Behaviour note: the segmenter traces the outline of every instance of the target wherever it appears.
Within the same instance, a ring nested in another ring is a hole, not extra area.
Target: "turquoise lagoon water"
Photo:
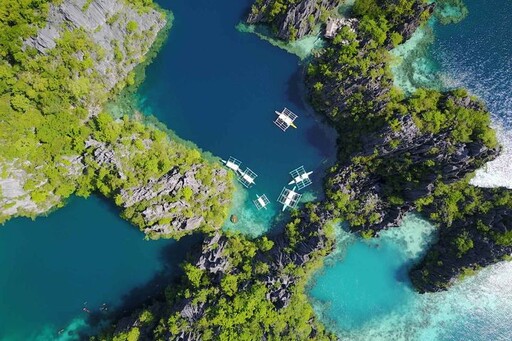
[[[106,318],[108,311],[127,308],[147,298],[147,293],[162,287],[178,271],[175,265],[184,258],[184,254],[191,246],[191,240],[183,239],[179,243],[172,241],[144,241],[142,233],[118,217],[118,212],[105,201],[94,196],[86,200],[75,198],[65,207],[45,217],[38,218],[34,221],[20,218],[12,220],[0,229],[0,341],[53,340],[70,340],[79,338],[77,332],[88,328],[90,315],[81,309],[88,308],[96,320]],[[104,302],[109,310],[102,312],[100,308]],[[167,277],[162,279],[159,275]]]
[[[475,276],[457,284],[446,292],[419,295],[414,292],[407,277],[407,272],[411,265],[421,257],[423,251],[435,237],[435,228],[425,221],[414,215],[408,215],[401,227],[382,233],[380,238],[369,241],[363,241],[346,232],[341,232],[344,237],[338,247],[337,251],[326,259],[326,267],[314,276],[309,289],[309,294],[316,312],[324,323],[342,339],[354,340],[510,340],[512,336],[512,263],[501,263],[485,269]]]
[[[192,1],[178,0],[173,2],[160,2],[161,6],[172,10],[175,18],[168,40],[153,63],[147,68],[147,78],[138,91],[139,106],[144,113],[154,115],[184,139],[193,141],[200,147],[222,158],[236,157],[257,174],[256,185],[248,191],[238,191],[236,198],[236,205],[231,212],[240,217],[237,224],[226,223],[227,228],[240,230],[251,235],[257,235],[269,230],[280,207],[276,200],[283,186],[291,180],[288,172],[302,165],[308,170],[314,170],[312,179],[314,183],[305,194],[305,198],[319,197],[324,169],[335,160],[335,136],[332,130],[319,123],[312,110],[305,104],[301,77],[300,58],[274,46],[252,34],[240,32],[237,27],[249,10],[252,0],[216,2],[206,0]],[[296,122],[298,129],[291,128],[284,132],[274,125],[275,111],[287,107],[300,116]],[[272,203],[269,210],[257,212],[252,202],[257,194],[266,194]],[[285,216],[281,215],[276,219],[283,220]]]

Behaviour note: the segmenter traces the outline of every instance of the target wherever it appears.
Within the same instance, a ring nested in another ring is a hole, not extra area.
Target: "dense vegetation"
[[[219,172],[220,167],[206,161],[194,147],[187,147],[156,128],[150,127],[133,117],[115,121],[106,114],[95,115],[112,94],[101,74],[96,70],[95,65],[104,58],[105,51],[92,41],[90,34],[82,29],[63,30],[56,42],[56,46],[43,54],[30,47],[24,45],[24,41],[37,33],[38,28],[44,26],[51,1],[31,0],[17,1],[5,0],[0,11],[0,140],[2,147],[0,154],[1,179],[18,185],[23,192],[16,197],[0,192],[0,223],[15,215],[35,216],[56,205],[62,205],[64,199],[74,193],[84,196],[97,192],[112,198],[124,208],[123,216],[144,230],[158,225],[158,231],[165,235],[178,237],[186,232],[160,227],[170,225],[176,217],[202,217],[202,227],[208,230],[221,225],[226,216],[224,206],[229,198],[230,187],[225,172]],[[195,184],[202,187],[201,194],[196,196],[197,188],[184,188],[128,205],[127,198],[133,189],[150,184],[171,172],[195,177]],[[135,22],[127,22],[128,33],[123,46],[116,45],[120,63],[133,63],[130,39],[138,39],[139,46],[148,46],[150,42],[145,32],[140,32]],[[171,210],[168,215],[151,219],[144,216],[151,205],[174,205],[179,199],[184,204]],[[141,12],[153,10],[152,1],[142,0],[129,5]],[[125,83],[132,84],[137,80],[133,72],[119,82],[113,91],[118,91]],[[145,231],[156,237],[152,229]],[[109,25],[118,20],[110,18]]]
[[[97,339],[104,340],[111,339],[120,341],[129,340],[134,334],[144,339],[161,340],[182,337],[205,340],[328,340],[335,339],[332,334],[328,334],[318,322],[305,294],[306,283],[312,271],[322,265],[322,260],[329,248],[320,249],[309,254],[310,260],[303,265],[285,260],[292,257],[299,244],[311,238],[308,231],[304,229],[304,219],[296,212],[291,223],[286,228],[285,234],[287,243],[284,249],[265,237],[251,241],[239,235],[228,235],[212,237],[204,244],[201,257],[185,263],[183,267],[185,273],[180,285],[170,286],[167,290],[165,308],[161,308],[162,302],[150,305],[126,321],[121,321],[115,328],[115,332],[110,332]],[[283,280],[292,285],[286,289],[292,294],[284,307],[272,301],[270,292],[284,288]],[[278,264],[278,258],[283,260],[283,264]],[[332,240],[332,234],[325,237]],[[325,231],[328,235],[333,231]]]
[[[332,170],[333,174],[327,183],[327,194],[332,202],[328,206],[350,222],[354,228],[372,230],[372,225],[381,221],[385,210],[407,206],[419,196],[428,194],[427,185],[437,178],[439,182],[455,180],[445,174],[446,162],[453,162],[451,155],[461,148],[475,149],[477,144],[490,150],[497,149],[497,144],[494,132],[490,127],[490,117],[484,106],[462,89],[443,94],[435,90],[420,89],[407,98],[399,89],[394,87],[389,65],[391,60],[389,49],[402,41],[404,35],[411,33],[404,31],[404,22],[412,22],[421,25],[429,16],[431,8],[418,0],[391,1],[357,0],[353,8],[354,15],[359,19],[358,23],[342,27],[320,56],[309,65],[307,71],[307,80],[313,105],[330,119],[339,132],[339,165]],[[355,192],[350,195],[351,187],[336,186],[336,174],[350,165],[350,173],[342,180],[353,183],[352,188],[365,183],[367,187],[378,183],[378,191],[365,198],[357,197],[360,193]],[[461,176],[479,167],[492,156],[475,154],[468,169],[461,172]],[[442,139],[442,143],[433,142]]]

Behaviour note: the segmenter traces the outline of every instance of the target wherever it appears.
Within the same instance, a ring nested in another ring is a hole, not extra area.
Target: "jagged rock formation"
[[[411,14],[404,20],[401,20],[401,22],[397,23],[397,30],[401,35],[404,42],[411,38],[416,29],[425,22],[425,18],[429,17],[433,14],[436,4],[435,2],[429,3],[421,1],[417,1],[413,3]],[[389,48],[394,47],[389,38],[387,41]]]
[[[91,139],[87,141],[87,156],[84,161],[83,168],[96,169],[100,173],[108,172],[108,177],[97,185],[100,189],[104,187],[103,181],[108,181],[113,188],[108,190],[115,199],[117,205],[123,207],[122,215],[137,225],[147,234],[151,236],[171,236],[176,238],[208,225],[209,229],[215,229],[220,227],[219,221],[214,221],[208,213],[213,209],[212,202],[221,207],[230,203],[227,194],[230,190],[226,169],[209,164],[198,158],[189,165],[183,164],[183,160],[161,175],[149,177],[145,176],[137,177],[137,174],[147,174],[148,170],[144,168],[144,162],[135,160],[142,160],[145,153],[153,153],[163,147],[156,145],[154,141],[135,135],[122,137],[113,143],[106,143]],[[182,150],[174,141],[168,141],[164,145],[170,158],[177,157]],[[212,183],[206,183],[201,178],[207,172]],[[136,141],[142,141],[140,149],[131,147]]]
[[[239,292],[250,292],[256,286],[263,284],[266,288],[266,299],[270,301],[277,311],[288,307],[292,296],[297,290],[297,281],[301,280],[299,273],[293,273],[290,268],[300,268],[304,269],[314,260],[318,260],[320,256],[329,252],[333,246],[332,238],[328,237],[325,232],[325,227],[333,217],[329,214],[322,211],[317,206],[299,216],[296,227],[299,238],[292,237],[286,233],[280,234],[272,239],[274,245],[270,251],[258,251],[252,258],[251,264],[266,264],[268,271],[259,275],[244,280],[239,287]],[[172,326],[174,332],[165,334],[165,339],[190,340],[202,340],[202,333],[193,327],[200,321],[204,319],[206,311],[218,305],[219,301],[231,299],[221,294],[211,297],[207,300],[198,298],[197,292],[192,292],[189,297],[181,299],[166,307],[164,302],[157,301],[145,308],[165,321],[168,316],[179,316],[180,322]],[[242,270],[233,264],[240,259],[233,259],[230,251],[232,240],[224,235],[217,233],[204,239],[200,252],[191,257],[192,267],[199,269],[208,278],[209,288],[222,287],[223,280],[226,276],[238,274]],[[140,314],[136,313],[120,320],[116,325],[114,335],[126,333],[136,327],[140,333],[140,340],[151,340],[154,336],[154,331],[159,319],[155,319],[150,323],[140,323]],[[310,339],[317,333],[313,321],[309,321],[311,328]]]
[[[84,30],[93,42],[102,49],[103,55],[98,57],[93,69],[99,72],[104,83],[107,91],[113,88],[119,81],[123,80],[132,69],[139,63],[150,47],[161,29],[165,26],[166,20],[162,14],[154,9],[141,13],[122,0],[66,0],[57,5],[51,4],[46,27],[40,30],[36,36],[26,40],[26,46],[36,48],[41,54],[56,46],[56,40],[60,38],[65,30],[72,30],[77,29]]]
[[[471,274],[481,268],[509,258],[512,254],[512,210],[510,206],[509,191],[505,189],[478,189],[481,193],[483,202],[493,203],[492,208],[479,207],[476,213],[467,215],[462,219],[456,219],[450,225],[444,224],[440,225],[439,241],[431,247],[426,256],[410,273],[410,277],[415,287],[421,292],[429,292],[445,290],[459,277]],[[475,204],[466,200],[459,204],[462,210],[466,206]],[[430,207],[427,212],[433,213],[436,207]]]
[[[276,36],[281,39],[287,40],[299,39],[312,33],[315,28],[318,24],[323,13],[331,11],[340,4],[340,0],[311,0],[289,1],[280,2],[275,0],[259,0],[253,5],[247,20],[248,24],[270,24],[276,32]]]
[[[352,163],[338,166],[339,171],[333,174],[328,181],[328,190],[334,193],[345,193],[350,201],[358,201],[356,215],[360,220],[363,216],[365,223],[352,226],[357,230],[372,230],[376,232],[384,228],[399,225],[405,213],[414,209],[416,200],[431,194],[435,187],[436,182],[450,184],[462,179],[468,174],[473,172],[486,162],[493,159],[498,155],[499,149],[490,149],[480,141],[465,143],[454,143],[450,141],[451,130],[447,130],[436,134],[422,132],[415,124],[411,116],[407,115],[399,118],[399,131],[387,126],[378,133],[365,137],[362,151],[351,158],[371,158],[370,166],[366,163]],[[399,204],[390,202],[390,193],[405,199]],[[403,179],[400,174],[415,174],[413,179]]]

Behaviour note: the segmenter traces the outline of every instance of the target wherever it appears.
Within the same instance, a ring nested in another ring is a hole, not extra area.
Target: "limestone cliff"
[[[56,46],[56,40],[60,38],[64,31],[79,29],[85,31],[92,41],[101,48],[102,55],[98,57],[93,67],[100,75],[105,84],[105,88],[108,92],[119,82],[123,80],[133,68],[141,62],[151,46],[158,33],[166,25],[166,19],[162,13],[154,9],[146,9],[139,11],[124,0],[66,0],[57,5],[51,5],[46,26],[40,30],[36,36],[26,40],[26,46],[35,48],[42,54]]]
[[[48,81],[43,75],[40,84],[59,83],[53,99],[46,101],[21,97],[33,106],[32,112],[39,113],[46,104],[51,108],[44,119],[53,122],[68,122],[66,129],[36,119],[28,132],[16,131],[16,139],[22,137],[39,144],[42,138],[33,136],[32,131],[45,131],[38,125],[47,124],[48,135],[61,142],[62,151],[48,143],[47,158],[32,152],[25,158],[0,155],[0,222],[19,215],[34,217],[62,204],[65,199],[74,193],[85,195],[99,193],[114,200],[122,210],[122,216],[139,227],[152,238],[163,236],[177,238],[200,229],[212,230],[220,227],[226,215],[223,206],[228,204],[231,185],[227,172],[215,163],[204,159],[200,152],[171,138],[157,128],[146,124],[140,115],[116,121],[101,112],[103,106],[109,98],[125,86],[135,82],[133,69],[145,60],[158,35],[172,19],[150,2],[134,3],[124,0],[65,0],[50,2],[45,23],[35,35],[24,40],[21,49],[23,53],[45,61],[49,67],[28,69],[22,77],[40,79],[26,74],[40,72],[50,75]],[[23,109],[14,112],[23,117]]]
[[[269,24],[275,31],[275,35],[279,38],[285,40],[290,40],[299,39],[309,34],[311,34],[320,21],[322,16],[326,17],[327,14],[338,6],[343,1],[337,0],[311,0],[289,1],[263,0],[257,0],[252,7],[247,19],[248,24]]]

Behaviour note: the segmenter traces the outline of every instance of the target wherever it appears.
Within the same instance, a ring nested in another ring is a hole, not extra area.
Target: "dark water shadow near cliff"
[[[88,328],[80,334],[80,339],[87,339],[91,336],[99,333],[109,325],[113,321],[118,321],[145,307],[157,301],[165,301],[165,288],[178,283],[183,273],[180,265],[193,254],[200,251],[204,235],[200,234],[193,235],[184,237],[164,247],[159,256],[163,269],[154,275],[152,279],[145,283],[132,289],[121,298],[121,303],[117,304],[115,308],[111,308],[110,302],[106,302],[105,306],[91,312],[87,321]]]
[[[303,67],[298,67],[295,72],[291,75],[286,84],[286,89],[285,94],[288,100],[292,103],[298,108],[305,113],[309,115],[314,111],[308,106],[306,101],[307,95],[304,84]]]

